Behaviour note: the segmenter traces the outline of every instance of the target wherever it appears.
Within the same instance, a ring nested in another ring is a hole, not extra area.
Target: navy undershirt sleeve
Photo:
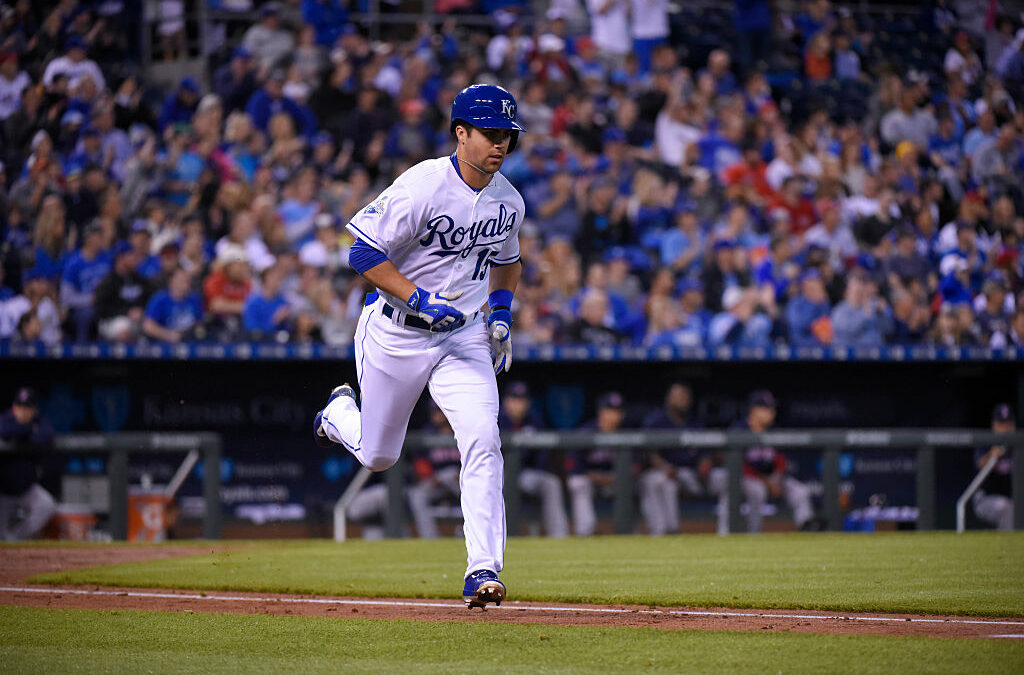
[[[360,239],[356,239],[350,249],[349,262],[352,267],[360,274],[388,260],[387,256]]]

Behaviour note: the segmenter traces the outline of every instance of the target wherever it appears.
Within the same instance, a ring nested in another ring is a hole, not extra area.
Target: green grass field
[[[161,673],[401,672],[406,673],[604,673],[611,672],[788,673],[801,672],[908,673],[1013,673],[1024,667],[1024,644],[1008,642],[729,632],[673,631],[644,628],[613,628],[449,623],[203,614],[48,610],[0,607],[0,671],[7,673],[148,672]]]
[[[1024,533],[888,533],[871,535],[791,534],[748,536],[605,537],[566,540],[510,539],[503,578],[509,588],[509,598],[514,600],[936,613],[1024,617]],[[230,553],[195,556],[40,575],[33,582],[278,592],[387,597],[456,598],[461,591],[465,551],[463,542],[449,539],[365,542],[287,541],[250,545]]]

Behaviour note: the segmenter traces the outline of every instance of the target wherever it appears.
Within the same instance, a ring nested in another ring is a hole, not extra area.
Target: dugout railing
[[[54,452],[64,455],[102,455],[106,457],[106,473],[109,483],[109,524],[111,539],[126,540],[128,530],[128,517],[129,457],[135,454],[198,453],[203,460],[202,489],[204,502],[203,537],[207,539],[219,539],[222,531],[221,488],[220,468],[223,446],[220,434],[210,432],[178,433],[144,433],[123,432],[119,433],[75,433],[56,436],[53,449],[45,452]],[[0,454],[21,452],[39,458],[40,451],[17,450],[14,446],[0,442]]]
[[[965,429],[776,429],[762,433],[729,430],[629,431],[602,433],[585,431],[508,433],[502,435],[505,469],[504,488],[508,532],[519,533],[522,513],[522,501],[518,480],[523,450],[542,449],[560,452],[599,447],[616,449],[612,518],[615,533],[633,533],[635,524],[635,483],[633,465],[636,455],[644,451],[685,447],[721,453],[728,473],[729,532],[743,532],[741,480],[744,450],[755,445],[768,445],[781,450],[795,449],[820,451],[822,458],[822,513],[829,531],[842,530],[843,513],[840,504],[840,454],[847,451],[915,449],[916,455],[917,530],[933,530],[936,526],[936,452],[960,452],[996,445],[1024,449],[1024,432],[997,434],[987,430]],[[386,530],[389,537],[400,537],[405,530],[405,473],[399,466],[386,472],[385,477],[389,490]],[[447,435],[412,433],[407,436],[402,462],[409,451],[455,445],[454,437]],[[1018,450],[1012,465],[1012,484],[1016,494],[1024,483],[1024,460]],[[1024,530],[1024,498],[1014,501],[1014,524],[1016,530]]]

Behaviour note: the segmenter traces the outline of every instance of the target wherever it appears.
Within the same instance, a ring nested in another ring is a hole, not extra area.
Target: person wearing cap
[[[0,541],[18,541],[30,539],[39,532],[56,512],[56,502],[50,493],[39,484],[39,472],[35,456],[53,447],[54,431],[50,423],[40,416],[35,390],[23,386],[16,393],[10,409],[0,416],[0,441],[14,445],[12,451],[0,451]]]
[[[167,288],[155,292],[146,305],[145,314],[142,324],[142,331],[145,336],[160,342],[176,343],[187,337],[194,335],[196,330],[201,325],[203,318],[202,301],[198,293],[192,290],[192,276],[179,266],[172,271]]]
[[[650,452],[647,458],[645,470],[639,475],[638,486],[641,512],[644,518],[648,534],[655,536],[680,532],[679,493],[681,489],[688,497],[699,497],[705,494],[703,483],[711,468],[711,459],[692,447],[681,447]],[[694,429],[702,426],[696,418],[693,409],[693,393],[689,385],[682,382],[673,382],[666,391],[663,406],[653,411],[644,419],[643,428],[649,430],[673,430]]]
[[[27,72],[18,69],[18,57],[16,53],[7,51],[0,51],[0,124],[18,110],[21,106],[22,91],[33,83]]]
[[[569,536],[569,523],[564,502],[562,479],[555,464],[560,455],[542,449],[522,450],[519,478],[519,488],[522,493],[539,500],[544,534],[549,537],[562,538]],[[524,382],[517,381],[509,384],[505,389],[498,417],[498,428],[503,432],[530,432],[545,429],[543,419],[533,408],[529,390]]]
[[[22,274],[22,294],[0,301],[0,340],[12,336],[22,316],[33,312],[40,325],[39,340],[48,345],[58,344],[61,340],[61,325],[63,318],[56,302],[53,286],[40,269],[30,268]]]
[[[445,500],[457,505],[461,499],[460,470],[460,454],[458,448],[451,444],[423,449],[414,456],[412,463],[416,481],[407,491],[409,507],[419,538],[434,539],[439,537],[437,522],[439,515],[438,503]],[[443,411],[430,399],[428,403],[429,420],[422,430],[427,433],[449,436],[455,435]]]
[[[257,89],[256,69],[249,51],[243,47],[237,47],[233,52],[229,62],[219,67],[215,72],[212,79],[212,89],[221,98],[226,113],[243,110],[252,92]]]
[[[755,445],[747,449],[744,455],[743,472],[741,486],[749,508],[747,515],[748,530],[751,534],[761,532],[763,523],[763,508],[768,500],[784,498],[792,512],[793,523],[800,529],[821,529],[821,522],[815,518],[808,486],[787,474],[787,460],[784,454],[769,445]],[[749,395],[746,420],[734,425],[735,429],[763,433],[771,429],[776,419],[777,402],[774,396],[769,390],[756,390]],[[728,519],[727,471],[720,465],[709,472],[709,491],[719,497],[719,534],[726,532]]]
[[[83,167],[90,164],[104,166],[105,157],[102,146],[102,135],[96,127],[87,126],[81,130],[78,141],[69,159],[69,164]]]
[[[79,36],[73,36],[66,41],[65,48],[65,55],[55,58],[48,63],[45,69],[42,80],[43,85],[49,88],[58,76],[65,76],[70,81],[74,81],[83,76],[90,77],[100,92],[106,88],[106,82],[101,70],[95,61],[87,58],[86,44]]]
[[[1008,290],[1006,282],[1000,273],[996,272],[988,277],[983,284],[981,294],[975,299],[976,323],[982,343],[993,348],[1004,348],[1007,344],[1007,337],[1010,331],[1011,310],[1012,306],[1007,302]]]
[[[140,260],[139,255],[129,242],[123,240],[115,245],[113,269],[99,284],[95,291],[94,304],[99,336],[104,340],[122,342],[132,342],[139,334],[145,308],[151,293],[151,289],[147,281],[137,270]]]
[[[612,497],[615,478],[615,449],[595,446],[595,448],[572,451],[567,457],[566,466],[569,473],[567,483],[571,507],[573,531],[576,536],[592,536],[597,530],[598,523],[594,499],[599,496],[606,499]],[[619,431],[625,420],[625,404],[621,394],[613,391],[602,395],[597,401],[597,415],[595,419],[583,425],[583,429],[605,433]]]
[[[284,96],[283,89],[287,77],[284,69],[276,68],[270,71],[261,88],[252,93],[245,106],[245,110],[251,118],[254,126],[263,132],[267,132],[270,120],[273,116],[282,112],[290,116],[300,133],[309,140],[316,132],[317,120],[308,106],[298,104],[293,100]]]
[[[916,229],[909,225],[904,225],[894,230],[895,249],[889,257],[883,261],[883,270],[886,279],[893,285],[892,281],[894,277],[901,285],[909,285],[915,281],[926,283],[929,276],[932,272],[932,266],[926,257],[920,253],[918,246],[918,235]]]
[[[246,51],[259,61],[260,66],[265,69],[274,68],[291,53],[295,46],[295,40],[293,34],[281,26],[280,8],[277,2],[267,2],[261,8],[259,22],[251,26],[244,34],[241,45]]]
[[[722,311],[714,315],[708,326],[707,343],[708,348],[727,347],[768,349],[771,345],[772,320],[759,309],[757,291],[750,287],[730,286],[722,293]]]
[[[975,464],[980,471],[994,457],[996,464],[972,499],[972,507],[976,516],[985,523],[1003,531],[1008,531],[1014,528],[1012,481],[1011,477],[1013,458],[1012,450],[1004,445],[995,445],[988,448],[981,448],[975,451]],[[1012,407],[1004,403],[994,406],[991,419],[991,431],[998,433],[1010,433],[1016,430],[1015,416]]]
[[[833,337],[830,317],[831,309],[823,279],[817,269],[811,268],[802,272],[799,278],[799,295],[790,299],[785,308],[785,316],[790,346],[795,348],[806,347],[824,347],[829,345]]]
[[[203,283],[204,311],[209,315],[211,327],[221,339],[229,340],[239,336],[241,332],[241,317],[246,301],[252,290],[251,270],[245,249],[239,245],[224,246],[218,253],[212,272]]]
[[[751,275],[745,264],[745,251],[739,248],[737,242],[732,239],[723,238],[713,242],[711,259],[704,265],[700,276],[705,292],[707,307],[711,312],[720,312],[723,308],[723,301],[725,290],[729,287],[736,286],[745,287],[751,285]]]
[[[163,135],[167,128],[180,123],[185,124],[189,123],[198,105],[200,94],[199,82],[194,78],[189,76],[182,79],[177,88],[166,97],[162,105],[157,124],[157,130]]]
[[[82,246],[68,257],[61,276],[60,297],[62,307],[67,310],[74,329],[74,340],[83,341],[91,338],[93,331],[94,313],[94,293],[99,284],[112,268],[112,261],[110,253],[106,248],[106,236],[100,223],[95,220],[84,229]]]

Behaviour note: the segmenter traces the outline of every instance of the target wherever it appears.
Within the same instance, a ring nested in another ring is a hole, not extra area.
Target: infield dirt
[[[665,629],[720,630],[931,637],[942,638],[986,638],[1024,633],[1024,622],[1010,619],[920,615],[833,613],[796,610],[736,610],[728,608],[669,607],[515,602],[514,596],[501,607],[469,611],[457,598],[436,601],[407,599],[354,598],[215,591],[117,588],[94,586],[55,587],[27,584],[27,580],[38,573],[231,550],[231,545],[204,545],[188,546],[91,546],[85,547],[33,546],[0,548],[0,604],[31,607],[71,609],[130,609],[150,611],[285,615],[336,618],[352,617],[428,621],[452,621],[550,625],[643,626]]]

